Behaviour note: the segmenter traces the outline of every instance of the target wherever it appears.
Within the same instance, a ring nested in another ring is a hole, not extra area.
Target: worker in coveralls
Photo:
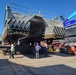
[[[35,47],[36,53],[36,57],[38,60],[39,56],[39,51],[41,48],[39,44],[37,43]]]

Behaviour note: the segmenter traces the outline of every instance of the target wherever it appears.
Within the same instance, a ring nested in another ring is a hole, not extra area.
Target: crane
[[[64,20],[63,24],[64,26],[65,27],[70,26],[76,24],[76,20],[69,20],[72,18],[76,15],[76,11],[74,12],[66,19],[65,20],[64,16],[60,16],[62,20]]]

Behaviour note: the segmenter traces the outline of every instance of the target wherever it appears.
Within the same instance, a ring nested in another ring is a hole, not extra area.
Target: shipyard
[[[76,13],[75,9],[72,13],[71,12],[68,18],[65,18],[65,16],[60,14],[57,17],[55,14],[51,14],[51,11],[50,14],[42,10],[37,10],[26,7],[26,6],[14,3],[10,3],[10,5],[6,5],[7,1],[5,4],[5,9],[2,10],[5,10],[3,16],[2,30],[0,36],[0,75],[76,75],[76,20],[75,15],[76,17]],[[49,8],[48,8],[49,10],[51,9]],[[45,12],[46,14],[46,15],[44,14]]]

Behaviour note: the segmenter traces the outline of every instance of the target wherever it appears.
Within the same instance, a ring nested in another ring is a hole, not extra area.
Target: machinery
[[[53,41],[51,45],[48,45],[48,51],[54,53],[56,53],[56,48],[60,48],[58,47],[62,44],[58,41]]]
[[[65,20],[64,16],[60,16],[62,20],[64,20],[63,24],[65,28],[69,26],[75,25],[76,24],[76,20],[71,20],[71,18],[72,18],[76,15],[76,11],[74,12],[66,19]]]
[[[56,53],[56,49],[55,49],[50,46],[48,46],[48,52],[52,53]]]
[[[76,55],[76,47],[72,45],[67,45],[63,44],[65,45],[61,46],[60,51],[60,53],[64,53],[69,54]]]
[[[62,24],[60,20],[56,17],[54,19],[50,20],[49,20],[45,18],[40,14],[34,14],[33,12],[32,16],[30,13],[26,14],[24,14],[17,12],[13,11],[8,5],[6,8],[4,20],[4,23],[2,35],[2,43],[5,43],[3,44],[7,43],[11,44],[13,41],[16,45],[17,43],[23,45],[23,44],[26,45],[26,44],[29,45],[29,43],[33,43],[31,44],[34,45],[34,42],[39,42],[40,44],[40,41],[45,40],[48,42],[46,43],[52,43],[53,39],[61,39],[65,38],[65,31]]]
[[[62,20],[64,20],[63,24],[65,29],[65,34],[66,34],[66,37],[68,40],[69,43],[76,42],[76,39],[73,38],[76,38],[76,20],[71,20],[71,18],[75,17],[76,16],[76,11],[70,15],[66,20],[63,16],[60,16]],[[64,46],[64,47],[60,48],[60,52],[69,53],[69,54],[76,54],[76,48],[74,44],[73,45]],[[67,41],[66,41],[67,42]],[[67,44],[67,43],[66,44]]]

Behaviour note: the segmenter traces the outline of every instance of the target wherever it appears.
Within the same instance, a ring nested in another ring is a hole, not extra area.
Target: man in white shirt
[[[11,59],[11,57],[14,58],[14,44],[11,44],[11,47],[10,51],[11,49],[10,57]]]

